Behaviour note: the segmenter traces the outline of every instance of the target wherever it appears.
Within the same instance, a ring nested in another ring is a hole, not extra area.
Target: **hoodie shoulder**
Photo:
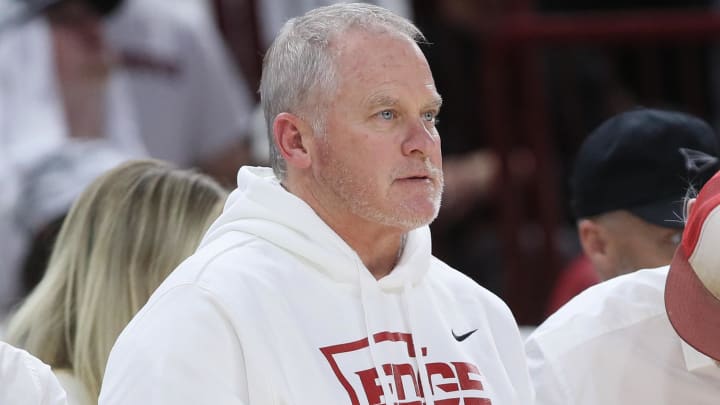
[[[179,265],[152,295],[159,295],[178,286],[193,285],[206,291],[222,301],[234,302],[245,299],[237,292],[261,290],[273,294],[290,280],[300,276],[300,273],[307,273],[301,262],[292,253],[282,249],[265,240],[246,233],[233,231],[227,232],[199,248],[195,253]]]

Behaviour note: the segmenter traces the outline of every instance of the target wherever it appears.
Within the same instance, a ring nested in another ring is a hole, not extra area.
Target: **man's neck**
[[[356,251],[365,265],[377,281],[390,274],[398,263],[402,255],[405,246],[405,242],[407,234],[400,236],[399,244],[396,238],[383,245],[380,245],[375,248],[370,248],[367,254],[355,248]]]
[[[356,252],[363,263],[374,277],[378,280],[390,274],[397,264],[402,254],[407,234],[399,230],[395,229],[389,231],[386,229],[380,229],[373,232],[367,232],[373,226],[367,225],[354,225],[350,226],[328,223],[336,233]],[[357,229],[362,229],[366,231],[359,234]]]
[[[378,280],[391,273],[401,257],[407,235],[407,231],[398,228],[380,224],[348,213],[338,213],[334,211],[325,209],[311,193],[307,193],[301,188],[296,188],[286,182],[282,185],[290,192],[298,196],[310,205],[319,217],[343,239],[358,255],[363,263],[374,277]]]

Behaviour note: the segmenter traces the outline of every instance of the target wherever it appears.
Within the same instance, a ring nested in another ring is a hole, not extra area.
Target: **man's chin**
[[[401,224],[401,226],[404,230],[409,231],[431,224],[435,220],[438,215],[439,209],[439,203],[437,207],[434,206],[428,209],[426,209],[424,214],[419,211],[416,212],[417,215],[409,216],[403,220],[399,221]]]

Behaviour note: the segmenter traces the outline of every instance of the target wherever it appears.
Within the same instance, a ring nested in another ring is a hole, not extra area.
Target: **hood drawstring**
[[[421,386],[425,404],[431,405],[435,403],[433,394],[429,379],[428,379],[425,360],[423,356],[421,342],[418,342],[416,333],[413,312],[411,308],[409,296],[412,287],[410,282],[405,282],[403,286],[401,294],[403,310],[407,317],[409,332],[412,338],[415,349],[416,355],[415,359],[419,378],[419,382]]]
[[[366,302],[370,301],[368,295],[369,293],[367,284],[368,282],[366,274],[363,274],[367,271],[362,264],[356,264],[358,271],[358,275],[360,291],[361,304],[366,330],[369,350],[372,362],[377,374],[385,400],[385,404],[390,404],[394,403],[396,399],[388,389],[389,385],[387,377],[382,369],[377,352],[377,346],[374,335],[371,329]]]

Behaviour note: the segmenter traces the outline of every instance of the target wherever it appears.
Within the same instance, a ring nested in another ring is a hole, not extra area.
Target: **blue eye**
[[[435,112],[426,112],[422,114],[422,119],[426,122],[431,123],[436,126],[439,121],[437,118],[437,113]]]
[[[380,112],[379,111],[379,115],[382,119],[387,120],[392,120],[394,117],[395,119],[395,114],[393,111],[389,110],[384,110]]]

